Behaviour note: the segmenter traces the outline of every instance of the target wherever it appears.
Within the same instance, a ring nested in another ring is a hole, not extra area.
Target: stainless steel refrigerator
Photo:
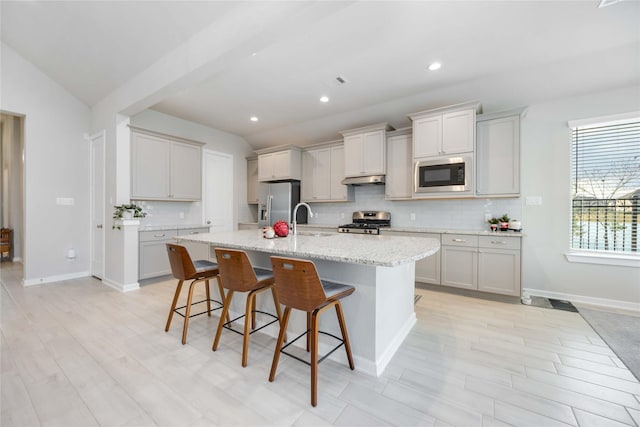
[[[288,181],[290,182],[267,183],[259,183],[259,190],[258,217],[258,227],[271,226],[279,220],[283,220],[290,224],[292,220],[293,209],[300,200],[300,181]],[[306,224],[307,220],[307,209],[303,207],[297,211],[297,223],[302,224]]]

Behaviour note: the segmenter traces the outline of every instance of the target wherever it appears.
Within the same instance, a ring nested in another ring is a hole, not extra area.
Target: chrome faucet
[[[297,215],[297,211],[300,206],[304,206],[308,209],[309,217],[312,218],[313,216],[313,212],[312,214],[311,207],[306,203],[302,202],[297,204],[294,208],[293,212],[292,229],[292,234],[297,234],[297,220],[296,222]]]

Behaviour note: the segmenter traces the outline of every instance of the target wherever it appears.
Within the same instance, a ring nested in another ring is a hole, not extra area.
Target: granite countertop
[[[486,235],[512,237],[522,237],[526,235],[522,232],[507,231],[505,232],[500,231],[494,232],[489,230],[467,229],[448,229],[440,228],[418,227],[390,226],[392,227],[385,227],[381,229],[382,233],[386,231],[400,232],[423,233],[446,234],[456,234],[479,235],[479,236]],[[335,229],[336,233],[339,225],[331,224],[298,224],[298,228],[302,229],[311,228]],[[255,225],[257,228],[257,223],[247,222],[242,222],[238,224]]]
[[[172,230],[177,230],[197,228],[209,228],[209,225],[195,224],[181,224],[179,225],[175,224],[170,225],[142,225],[139,227],[139,231],[149,231]]]
[[[401,236],[367,235],[355,235],[335,233],[322,233],[318,235],[311,235],[303,232],[296,235],[290,235],[284,238],[266,239],[262,237],[262,230],[244,230],[240,231],[179,236],[178,240],[206,243],[237,249],[264,252],[302,258],[312,258],[349,263],[391,267],[418,260],[436,253],[440,247],[439,240],[416,237]]]

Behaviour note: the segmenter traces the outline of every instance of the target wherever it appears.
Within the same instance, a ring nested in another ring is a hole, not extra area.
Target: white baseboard
[[[111,280],[106,278],[102,278],[102,283],[116,290],[124,293],[136,290],[138,290],[140,287],[139,283],[137,282],[130,284],[124,284],[117,282]]]
[[[629,302],[616,300],[592,297],[577,295],[554,292],[528,288],[523,288],[523,293],[526,292],[530,295],[562,300],[568,300],[574,303],[579,303],[602,307],[605,308],[626,310],[640,313],[640,303]]]
[[[56,275],[33,279],[23,279],[23,287],[31,286],[68,280],[87,277],[90,276],[90,272],[86,271],[82,271],[84,272],[79,272],[61,275]]]

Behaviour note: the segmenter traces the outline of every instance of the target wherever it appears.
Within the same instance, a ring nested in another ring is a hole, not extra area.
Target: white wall
[[[542,196],[543,202],[542,206],[524,206],[523,221],[527,236],[524,240],[523,257],[523,287],[550,292],[640,304],[640,268],[569,263],[563,255],[569,250],[570,222],[570,132],[566,121],[640,111],[640,85],[627,88],[554,101],[530,106],[528,113],[522,124],[522,196]]]
[[[24,276],[26,285],[88,274],[90,262],[89,251],[89,145],[82,135],[90,129],[90,109],[6,45],[1,45],[1,89],[2,95],[0,107],[3,111],[25,115],[24,143],[25,157],[25,169]],[[56,197],[74,198],[74,206],[60,206],[56,204]],[[72,263],[66,260],[66,251],[73,246],[78,257]]]
[[[184,120],[152,110],[146,110],[136,115],[131,117],[131,124],[142,128],[206,143],[203,148],[232,155],[234,159],[234,183],[233,194],[235,198],[233,219],[233,223],[245,221],[250,218],[249,207],[246,202],[246,157],[252,154],[253,150],[243,138],[232,134]],[[169,202],[163,203],[153,202],[152,218],[145,221],[145,223],[153,222],[154,217],[158,219],[158,224],[202,223],[200,208],[193,203],[178,207]],[[185,220],[179,220],[175,214],[176,210],[185,212]],[[175,221],[170,218],[175,217]]]

